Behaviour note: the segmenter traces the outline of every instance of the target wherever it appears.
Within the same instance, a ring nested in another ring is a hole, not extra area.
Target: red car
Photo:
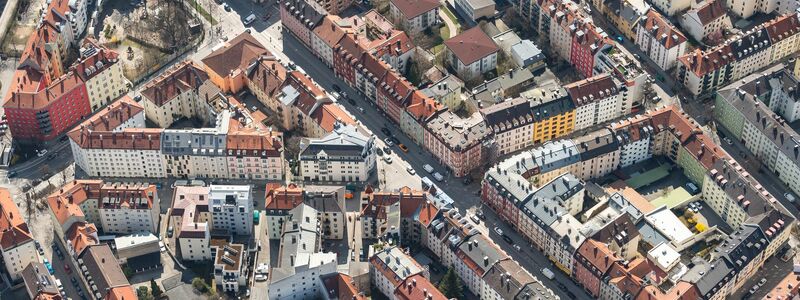
[[[71,273],[71,271],[70,267],[66,264],[63,265],[64,270],[68,273]]]

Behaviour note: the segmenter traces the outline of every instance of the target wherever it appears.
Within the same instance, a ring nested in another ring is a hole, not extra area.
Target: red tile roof
[[[354,300],[366,300],[367,298],[360,293],[353,283],[353,279],[349,275],[340,273],[335,274],[324,279],[324,284],[329,294],[328,299]]]
[[[138,299],[136,294],[133,288],[129,284],[124,286],[120,286],[111,288],[107,295],[106,294],[105,300],[134,300]]]
[[[14,202],[8,190],[0,187],[0,250],[7,251],[19,245],[27,242],[33,239],[27,224],[24,219],[17,206]]]
[[[793,35],[797,34],[800,30],[800,20],[798,20],[799,16],[795,13],[793,14],[789,14],[778,17],[765,23],[764,24],[771,41],[774,44]]]
[[[272,55],[269,51],[249,33],[243,32],[238,36],[226,43],[225,46],[214,51],[201,60],[210,70],[223,77],[228,76],[232,71],[237,70],[244,71],[252,63],[262,55]]]
[[[417,274],[410,276],[395,289],[394,295],[397,299],[404,300],[419,300],[423,299],[430,300],[447,300],[448,298],[443,295],[429,280],[420,274]]]
[[[274,56],[264,56],[260,60],[248,75],[249,82],[248,86],[252,88],[254,87],[259,89],[271,97],[276,97],[287,78],[287,70]]]
[[[344,124],[353,125],[356,123],[354,119],[341,108],[338,104],[332,103],[324,103],[310,115],[320,127],[327,132],[332,132],[336,123],[340,123]]]
[[[579,255],[585,257],[591,265],[600,270],[600,273],[605,274],[613,264],[616,261],[620,260],[608,247],[607,245],[592,239],[588,239],[579,247],[578,251]]]
[[[304,198],[303,195],[303,189],[294,184],[290,184],[287,186],[275,186],[267,183],[265,206],[265,210],[282,210],[287,211],[293,209],[303,203]]]
[[[314,28],[314,33],[327,45],[332,48],[337,45],[344,36],[346,32],[345,29],[335,23],[342,20],[340,17],[335,15],[328,15],[323,18],[322,23],[318,26]]]
[[[599,100],[604,99],[612,95],[617,94],[617,86],[610,74],[604,73],[599,75],[571,83],[564,86],[576,106],[581,106]]]
[[[706,25],[715,20],[726,15],[727,10],[724,5],[724,1],[713,0],[709,0],[706,4],[697,9],[697,14],[699,19],[702,25]]]
[[[79,255],[88,247],[99,243],[98,236],[98,230],[94,224],[82,222],[77,222],[72,224],[70,228],[65,233],[65,239],[70,242],[76,254]]]
[[[698,49],[678,58],[679,61],[691,72],[700,77],[719,69],[736,60],[729,43],[704,52]]]
[[[492,39],[477,26],[467,30],[444,42],[445,45],[463,64],[468,65],[491,54],[499,51],[499,49]]]
[[[207,74],[201,67],[190,60],[185,60],[164,73],[157,78],[147,83],[141,91],[143,97],[158,106],[162,106],[184,92],[192,89],[196,90],[209,78]]]
[[[94,131],[113,131],[119,126],[129,120],[134,116],[144,111],[144,107],[126,95],[84,121],[68,133],[68,136],[78,144],[82,134]]]
[[[395,6],[403,15],[407,20],[411,20],[411,19],[437,8],[441,5],[439,1],[435,0],[391,0],[391,4]]]

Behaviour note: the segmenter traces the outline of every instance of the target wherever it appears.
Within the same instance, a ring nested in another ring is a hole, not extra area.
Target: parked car
[[[70,281],[71,281],[73,286],[77,287],[78,286],[78,282],[76,278],[74,277],[70,277]]]
[[[42,157],[48,153],[48,150],[46,149],[40,149],[42,150],[37,150],[36,152],[38,157]]]
[[[17,173],[16,171],[9,171],[7,175],[8,178],[11,178],[16,177]]]
[[[384,127],[382,127],[381,130],[381,132],[388,136],[391,136],[392,134],[392,133],[388,128]]]
[[[267,276],[260,274],[259,274],[255,276],[255,280],[258,281],[265,281],[267,280]]]
[[[162,252],[162,253],[166,251],[166,249],[165,245],[163,241],[159,241],[160,252]]]
[[[522,250],[520,246],[519,245],[515,245],[513,246],[518,252],[522,252]]]
[[[63,264],[63,269],[64,269],[67,274],[68,272],[68,274],[72,272],[71,269],[68,264]]]
[[[333,90],[337,92],[341,92],[341,87],[335,84],[333,84],[332,87]]]
[[[404,144],[400,143],[399,145],[398,143],[398,146],[403,152],[408,153],[409,151],[409,149]]]
[[[231,11],[231,10],[230,6],[226,3],[225,4],[223,1],[222,6],[225,11]]]
[[[434,169],[431,165],[427,164],[426,163],[423,167],[423,169],[429,173],[433,173]]]
[[[388,146],[387,146],[383,148],[383,150],[387,155],[391,155],[392,153],[392,151],[390,147]]]
[[[365,109],[362,107],[358,107],[358,109],[361,113],[365,113]],[[355,105],[354,103],[353,105]]]
[[[396,138],[397,137],[392,136],[388,138],[395,144],[399,144],[398,145],[402,143]]]
[[[789,192],[786,192],[784,195],[784,196],[790,203],[794,203],[796,199],[795,198],[793,194]]]
[[[555,274],[551,270],[547,268],[544,268],[541,270],[543,275],[549,279],[553,280],[555,276]]]
[[[474,223],[479,224],[480,224],[480,217],[479,219],[476,215],[472,215],[471,217],[470,215],[470,218]]]
[[[391,156],[384,156],[384,160],[387,164],[391,164],[392,163],[392,159]]]
[[[384,139],[384,141],[387,147],[390,147],[394,145],[393,141],[389,138],[388,137]]]
[[[499,235],[503,235],[503,231],[502,229],[498,227],[494,227],[494,231]]]
[[[416,173],[414,169],[412,167],[408,166],[406,169],[407,172],[412,175],[415,175]]]
[[[444,177],[439,173],[437,172],[433,174],[433,176],[435,180],[440,182],[443,181]]]
[[[501,238],[506,242],[510,244],[514,244],[513,240],[508,236],[506,235],[501,235]]]
[[[352,98],[347,98],[348,103],[349,103],[354,106],[358,105],[357,104]],[[359,111],[364,112],[362,107],[359,107]]]
[[[170,239],[173,235],[173,227],[171,226],[169,226],[167,230],[167,235]]]
[[[383,155],[383,151],[379,148],[376,148],[376,153],[378,156],[382,156]]]
[[[762,278],[758,283],[759,286],[763,286],[767,281],[766,278]]]
[[[246,17],[243,22],[244,25],[247,26],[250,24],[254,21],[255,21],[256,17],[255,15],[251,13],[251,14]]]
[[[52,267],[51,263],[46,259],[44,259],[43,263],[46,267],[51,275],[54,274],[54,269]]]

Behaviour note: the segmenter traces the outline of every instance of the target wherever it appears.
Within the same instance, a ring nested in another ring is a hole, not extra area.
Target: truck
[[[541,270],[543,275],[549,279],[552,280],[554,279],[555,275],[551,270],[547,268],[544,268]]]

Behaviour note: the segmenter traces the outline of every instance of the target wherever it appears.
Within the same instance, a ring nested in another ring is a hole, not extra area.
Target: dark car
[[[341,92],[341,88],[338,85],[334,84],[333,83],[332,88],[333,90],[337,92]]]
[[[392,153],[392,149],[391,151],[390,147],[387,146],[383,148],[384,152],[388,155],[391,155]]]
[[[356,106],[357,105],[355,101],[351,98],[347,98],[348,103],[349,103],[354,106]]]
[[[472,183],[473,181],[472,177],[468,176],[464,178],[463,183],[466,185],[468,185]]]
[[[389,138],[391,139],[390,140],[395,144],[397,144],[395,145],[402,143],[398,140],[400,139],[398,139],[393,136]]]
[[[386,127],[382,127],[381,130],[381,132],[388,136],[391,136],[392,135],[391,131],[387,128]]]
[[[383,151],[379,148],[376,148],[376,153],[378,156],[382,156],[383,155]]]
[[[508,236],[504,234],[501,236],[503,240],[510,244],[513,244],[513,240]]]
[[[575,299],[575,295],[571,292],[569,291],[565,292],[567,293],[568,298],[573,299]]]
[[[66,135],[65,135],[61,137],[60,136],[59,141],[62,141],[63,142],[68,140],[68,136]]]
[[[562,283],[558,282],[557,285],[560,290],[565,292],[567,291],[567,287]]]

